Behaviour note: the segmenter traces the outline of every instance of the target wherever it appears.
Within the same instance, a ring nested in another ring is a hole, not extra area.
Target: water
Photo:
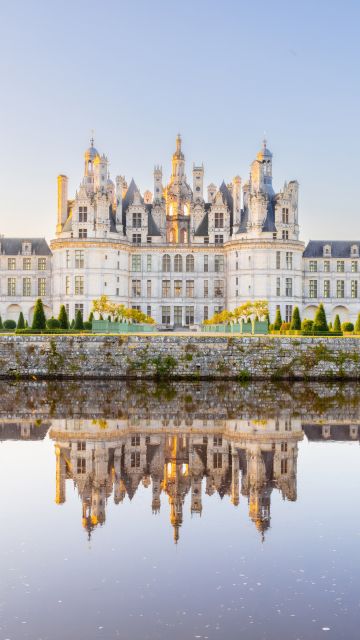
[[[0,501],[1,527],[0,640],[89,640],[248,639],[289,640],[327,638],[352,640],[359,637],[360,589],[360,456],[360,386],[311,383],[295,385],[187,383],[159,386],[148,383],[0,383]]]

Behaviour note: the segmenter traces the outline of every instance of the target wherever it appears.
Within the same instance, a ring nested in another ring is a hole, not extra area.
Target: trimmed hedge
[[[74,330],[52,329],[47,329],[39,330],[28,328],[30,329],[18,329],[14,332],[19,335],[31,335],[52,334],[67,335],[72,334],[72,335],[81,333],[82,334],[90,334],[92,331],[84,330],[80,331],[78,330]]]

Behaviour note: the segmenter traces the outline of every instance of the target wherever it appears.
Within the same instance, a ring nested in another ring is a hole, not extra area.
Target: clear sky
[[[82,177],[84,151],[94,128],[96,148],[108,156],[112,178],[118,174],[134,177],[141,190],[153,189],[153,165],[159,163],[168,177],[176,133],[181,131],[189,178],[193,161],[205,163],[205,184],[230,180],[236,173],[247,179],[250,165],[265,133],[274,156],[274,188],[279,189],[285,180],[296,179],[300,182],[300,222],[302,239],[360,239],[359,203],[360,25],[360,0],[259,0],[255,3],[245,0],[12,0],[0,0],[0,126],[2,151],[0,155],[0,234],[54,237],[56,219],[56,177],[61,172],[69,176],[71,197]]]

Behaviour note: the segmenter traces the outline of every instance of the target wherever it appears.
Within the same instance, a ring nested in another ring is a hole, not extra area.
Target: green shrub
[[[326,315],[324,307],[322,303],[320,303],[315,315],[315,317],[313,325],[313,331],[320,332],[328,332],[329,330],[327,322]]]
[[[307,336],[316,336],[320,337],[329,336],[333,337],[336,336],[342,336],[343,332],[341,331],[337,332],[333,331],[329,331],[325,332],[321,331],[306,331],[302,330],[300,335]]]
[[[313,327],[313,321],[305,318],[302,322],[301,325],[301,329],[304,331],[311,331]]]
[[[13,320],[5,320],[3,324],[4,329],[7,330],[12,330],[16,329],[16,322]]]
[[[290,329],[293,330],[300,330],[301,328],[301,320],[300,316],[299,309],[296,305],[293,310],[291,321]]]
[[[353,323],[349,322],[344,322],[343,324],[342,322],[341,328],[343,332],[352,332],[354,331],[354,327]]]
[[[83,330],[84,328],[83,320],[81,312],[79,308],[76,314],[74,326],[74,329],[79,330]]]
[[[277,308],[276,313],[275,320],[273,324],[273,329],[276,330],[280,330],[282,323],[281,312],[279,308]]]
[[[65,306],[61,305],[58,318],[59,323],[59,327],[65,330],[69,329],[69,322]]]
[[[357,317],[356,324],[355,322],[355,327],[354,329],[356,333],[360,333],[360,312]],[[1,317],[0,319],[0,324],[1,322]]]
[[[329,331],[331,331],[333,330],[332,322],[330,322],[328,323]]]
[[[336,332],[341,331],[341,327],[340,318],[338,314],[337,313],[334,320],[333,331]]]
[[[41,330],[46,328],[46,319],[44,311],[43,304],[41,298],[38,298],[35,305],[33,320],[32,325],[32,329]]]
[[[24,317],[22,312],[20,312],[17,324],[17,329],[21,329],[25,328],[25,324]]]
[[[85,321],[84,320],[83,325],[84,330],[91,331],[92,329],[92,322],[90,321]]]
[[[46,321],[46,328],[49,329],[55,329],[62,328],[60,325],[60,321],[57,319],[53,317]]]
[[[91,311],[88,318],[88,322],[91,323],[92,323],[92,322],[94,318],[94,313]]]

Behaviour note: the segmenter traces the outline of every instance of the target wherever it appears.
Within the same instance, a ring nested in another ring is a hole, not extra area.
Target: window
[[[276,253],[276,269],[280,269],[281,267],[281,253],[282,252],[278,251]]]
[[[214,296],[217,297],[223,297],[224,295],[224,281],[222,280],[215,280],[214,283]]]
[[[84,276],[80,276],[78,275],[76,276],[75,277],[75,295],[83,295],[84,293]]]
[[[221,230],[224,226],[224,216],[223,212],[215,212],[215,228],[221,228]]]
[[[170,297],[171,293],[170,292],[170,280],[162,280],[162,297],[164,298]]]
[[[286,474],[288,469],[288,462],[286,458],[285,458],[281,460],[281,474]]]
[[[277,232],[273,232],[272,236],[274,241],[275,240],[277,239]]]
[[[281,452],[287,452],[288,450],[288,446],[287,442],[282,442],[281,445]]]
[[[324,272],[330,272],[330,262],[329,260],[325,260],[324,263]]]
[[[81,228],[79,228],[79,238],[87,238],[87,229]]]
[[[220,452],[214,452],[213,455],[213,468],[216,469],[221,469],[222,467],[222,453]]]
[[[186,280],[186,297],[194,297],[194,280]]]
[[[170,319],[170,306],[162,306],[162,324],[170,324],[171,320]]]
[[[16,294],[16,278],[8,278],[8,296],[15,296]]]
[[[84,441],[78,441],[77,444],[77,450],[80,451],[85,451],[86,449],[86,442]]]
[[[353,273],[358,271],[358,261],[356,260],[352,260],[351,263],[351,272],[353,272]]]
[[[214,436],[213,439],[213,445],[216,446],[222,446],[222,436]]]
[[[222,255],[215,255],[215,272],[223,272],[224,270],[224,256]]]
[[[323,250],[323,255],[326,256],[331,256],[331,246],[329,245],[324,245]]]
[[[309,263],[309,271],[312,272],[317,272],[317,261],[315,260],[310,260]]]
[[[148,317],[151,317],[152,309],[150,305],[148,305],[147,308],[147,312],[146,312]]]
[[[180,280],[175,280],[174,283],[174,296],[176,297],[180,297],[182,294],[182,281]]]
[[[133,279],[132,282],[132,297],[140,297],[141,295],[141,280],[135,279]]]
[[[71,264],[70,255],[70,251],[68,250],[66,250],[66,268],[70,268],[70,262]]]
[[[208,320],[209,314],[209,308],[208,306],[204,306],[204,310],[203,317],[204,320]]]
[[[194,307],[192,306],[186,306],[185,309],[185,324],[187,325],[194,324]]]
[[[152,293],[152,284],[151,280],[147,280],[147,296],[148,298],[151,297]]]
[[[289,222],[289,209],[287,208],[282,208],[282,223],[284,224],[288,224]]]
[[[337,298],[343,298],[344,296],[345,288],[345,284],[344,280],[337,280],[336,283],[336,294]]]
[[[77,474],[85,474],[86,472],[86,458],[80,457],[82,458],[77,458]]]
[[[38,296],[43,297],[41,296],[46,296],[46,278],[39,278],[38,281]]]
[[[309,283],[309,297],[312,298],[317,298],[317,280],[310,280]]]
[[[286,252],[286,269],[292,269],[293,267],[293,252]]]
[[[23,270],[31,270],[31,258],[23,258]]]
[[[15,270],[16,268],[16,258],[8,258],[8,269],[11,270]]]
[[[330,280],[324,280],[324,287],[323,292],[324,298],[330,298]]]
[[[223,235],[221,235],[215,234],[215,245],[223,244]]]
[[[170,256],[171,255],[165,254],[162,259],[162,268],[163,272],[170,272],[171,267],[171,263]]]
[[[351,283],[351,297],[353,298],[357,298],[358,296],[358,281],[356,280],[352,280]]]
[[[285,281],[285,294],[288,298],[289,297],[293,295],[293,283],[292,278],[286,278]]]
[[[204,280],[204,297],[207,298],[209,294],[209,291],[208,280]]]
[[[42,257],[38,259],[38,270],[45,271],[47,263],[46,258]]]
[[[84,251],[82,250],[75,250],[75,268],[84,268]]]
[[[132,226],[136,228],[141,227],[142,225],[142,217],[141,212],[134,212],[132,215]]]
[[[187,255],[186,258],[186,272],[193,272],[194,270],[194,256],[192,255]]]
[[[136,435],[131,437],[131,446],[140,446],[140,435]]]
[[[132,307],[131,308],[138,311],[141,311],[141,306],[139,305],[132,305]]]
[[[141,255],[139,254],[133,254],[131,258],[131,270],[134,272],[140,272],[141,270]]]
[[[135,244],[141,244],[141,234],[137,233],[133,233],[135,234],[132,234],[132,243]]]
[[[31,296],[31,278],[27,277],[23,278],[23,296]]]
[[[87,221],[87,206],[79,206],[79,222],[84,223],[88,222]]]
[[[147,272],[152,271],[152,257],[151,255],[147,255]]]
[[[147,244],[152,244],[152,236],[150,236],[148,235],[146,239]]]
[[[181,326],[182,324],[182,307],[178,306],[175,306],[174,309],[174,324],[178,326]]]
[[[84,305],[81,303],[75,303],[75,317],[77,313],[79,310],[83,318],[84,312]]]
[[[204,255],[204,269],[203,267],[204,272],[208,272],[209,268],[207,267],[209,267],[208,260],[208,255]]]
[[[180,254],[176,254],[174,260],[174,271],[177,272],[182,272],[182,257]]]
[[[140,452],[138,451],[133,451],[135,452],[131,452],[131,461],[130,459],[131,468],[136,468],[140,467]]]
[[[276,279],[276,296],[280,296],[281,294],[281,279],[282,278],[278,277]]]
[[[282,239],[284,240],[288,240],[289,238],[289,234],[288,230],[283,230],[282,233]]]
[[[292,305],[285,305],[285,322],[291,322],[292,314]]]
[[[204,238],[204,244],[209,244],[209,238],[210,237],[206,236]]]
[[[345,265],[344,260],[338,260],[337,263],[337,272],[344,272],[345,270]]]

